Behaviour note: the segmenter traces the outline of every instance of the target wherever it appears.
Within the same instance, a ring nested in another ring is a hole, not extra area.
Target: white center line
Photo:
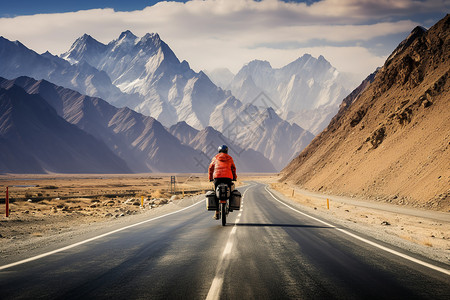
[[[220,293],[222,288],[223,282],[225,276],[225,272],[230,262],[230,256],[233,245],[234,240],[234,236],[236,232],[237,228],[236,224],[240,223],[240,218],[242,214],[241,211],[238,215],[234,225],[230,233],[224,250],[221,256],[217,266],[215,278],[213,280],[206,299],[209,300],[215,300],[220,298]],[[244,199],[246,193],[251,187],[247,188],[242,196],[242,200]],[[241,208],[242,206],[242,201],[241,200]]]

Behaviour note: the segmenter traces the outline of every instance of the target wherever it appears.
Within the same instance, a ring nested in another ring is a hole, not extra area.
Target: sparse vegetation
[[[47,186],[41,187],[41,189],[45,189],[54,190],[59,188],[57,186],[49,185]]]

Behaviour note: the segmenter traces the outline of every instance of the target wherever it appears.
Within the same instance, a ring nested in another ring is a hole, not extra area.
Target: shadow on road
[[[287,227],[306,228],[326,228],[330,229],[334,227],[324,226],[307,225],[291,224],[271,224],[251,223],[234,223],[235,226],[254,227]]]

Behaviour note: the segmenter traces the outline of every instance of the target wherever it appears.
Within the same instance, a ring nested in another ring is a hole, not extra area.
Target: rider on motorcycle
[[[234,162],[232,158],[228,153],[228,147],[225,145],[223,145],[218,148],[219,153],[213,158],[211,163],[209,166],[209,180],[212,181],[214,180],[214,186],[216,190],[218,184],[222,183],[226,183],[231,190],[232,181],[236,181],[237,177],[236,172],[236,168]],[[216,208],[217,207],[214,217],[217,220],[219,216],[219,206],[217,202]],[[216,200],[218,203],[218,198]]]

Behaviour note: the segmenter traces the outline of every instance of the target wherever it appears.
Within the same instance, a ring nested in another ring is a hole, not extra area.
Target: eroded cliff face
[[[414,29],[408,38],[400,44],[373,78],[366,81],[344,100],[337,115],[333,118],[328,127],[314,139],[310,145],[282,171],[283,180],[294,182],[309,189],[371,197],[393,202],[448,211],[450,207],[449,201],[450,177],[450,155],[449,151],[450,131],[450,48],[449,33],[450,17],[448,15],[427,31],[419,27]]]

